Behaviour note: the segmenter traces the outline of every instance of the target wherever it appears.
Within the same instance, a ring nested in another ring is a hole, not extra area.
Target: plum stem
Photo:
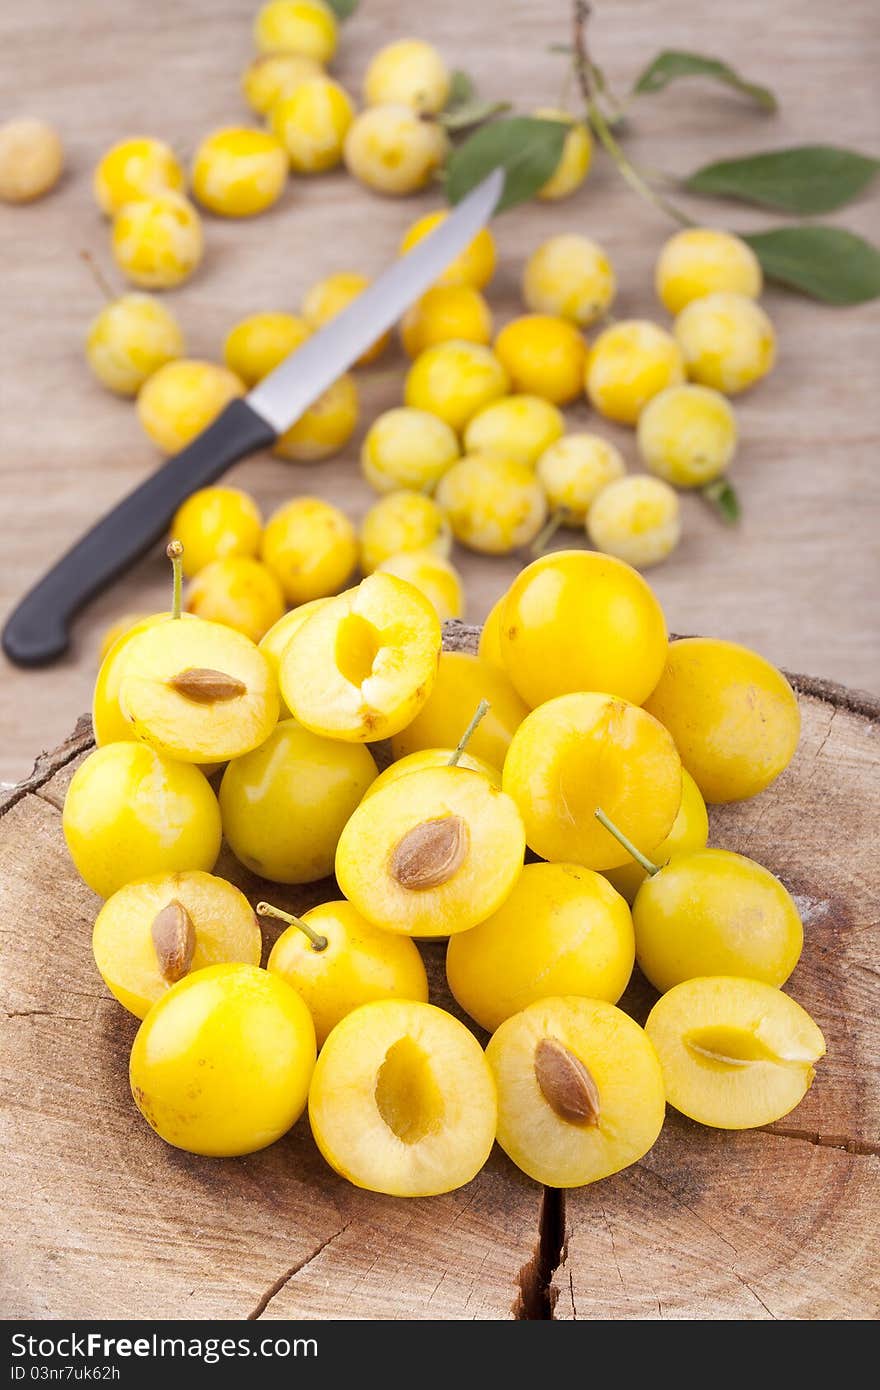
[[[116,296],[110,284],[99,267],[95,258],[90,251],[83,249],[79,253],[81,259],[89,269],[91,275],[101,294],[108,303],[112,303]]]
[[[590,0],[573,0],[573,67],[592,129],[625,180],[634,191],[683,226],[694,226],[693,221],[676,205],[652,188],[643,174],[629,159],[615,137],[596,99],[596,70],[589,57],[586,35],[586,26],[591,13]]]
[[[171,539],[166,548],[166,556],[171,561],[173,574],[172,619],[181,619],[182,603],[182,567],[183,545],[179,540]]]
[[[614,823],[600,807],[596,807],[595,816],[602,826],[608,831],[648,874],[652,876],[658,872],[660,867],[644,855],[622,831]]]
[[[530,546],[530,553],[535,558],[541,557],[544,553],[546,548],[557,532],[566,522],[570,515],[570,509],[564,506],[560,506],[554,510]]]
[[[266,902],[259,902],[256,907],[256,911],[259,916],[275,918],[301,930],[309,940],[313,950],[320,952],[326,950],[329,944],[328,938],[317,932],[304,920]]]
[[[449,766],[457,765],[479,723],[490,709],[490,702],[485,699],[481,699],[468,725],[448,761]]]

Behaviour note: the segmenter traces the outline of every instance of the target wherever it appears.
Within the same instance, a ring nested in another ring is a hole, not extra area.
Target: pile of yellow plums
[[[582,532],[593,547],[644,569],[668,557],[682,536],[678,488],[702,491],[731,519],[736,500],[723,481],[737,447],[737,420],[728,399],[754,384],[772,368],[776,351],[773,326],[758,302],[763,286],[760,264],[747,242],[724,231],[688,227],[663,246],[655,272],[657,296],[675,321],[668,327],[647,319],[611,319],[618,281],[604,247],[580,233],[550,236],[529,257],[520,277],[525,312],[498,327],[486,294],[498,260],[494,236],[484,228],[399,324],[399,343],[408,361],[400,404],[371,422],[362,447],[362,470],[379,493],[400,492],[366,527],[382,529],[391,513],[410,515],[417,532],[430,509],[409,494],[432,496],[444,518],[444,534],[479,552],[496,555],[527,546],[540,553],[560,526]],[[366,185],[384,194],[404,194],[428,187],[448,155],[447,104],[455,101],[453,75],[434,46],[413,37],[392,42],[371,58],[363,82],[364,110],[326,70],[339,42],[337,17],[324,0],[268,0],[254,19],[255,57],[242,76],[242,96],[263,125],[232,125],[207,134],[186,170],[167,142],[146,135],[123,140],[104,153],[92,176],[97,205],[112,222],[111,243],[117,267],[138,289],[108,301],[89,327],[85,355],[98,380],[118,394],[137,397],[137,415],[147,436],[166,454],[174,454],[365,290],[370,278],[347,266],[306,288],[295,308],[263,308],[233,325],[216,360],[187,357],[183,330],[168,307],[146,291],[177,287],[200,265],[205,243],[200,207],[215,216],[247,218],[273,207],[293,176],[311,176],[343,164]],[[325,459],[348,446],[360,420],[356,377],[347,372],[275,443],[277,456],[302,464]],[[586,179],[593,158],[589,127],[565,112],[543,106],[534,114],[568,124],[558,165],[536,196],[552,202],[571,195]],[[637,428],[638,455],[646,471],[630,475],[617,444],[590,428],[568,429],[563,408],[584,404],[605,421]],[[403,235],[400,252],[408,252],[447,215],[439,209],[420,218]],[[384,334],[354,365],[368,367],[388,351],[392,334]],[[455,603],[457,577],[449,575],[440,556],[441,575],[431,577]],[[408,546],[380,547],[378,564],[394,561]],[[18,137],[9,140],[10,159],[25,160]],[[0,130],[0,195],[3,187],[3,134]]]
[[[93,928],[94,959],[110,991],[142,1021],[131,1052],[130,1081],[137,1108],[166,1142],[202,1155],[244,1155],[278,1140],[308,1107],[313,1137],[330,1166],[360,1187],[401,1196],[434,1195],[470,1181],[496,1141],[528,1176],[556,1187],[587,1184],[639,1160],[660,1134],[667,1102],[699,1123],[730,1130],[766,1125],[791,1110],[806,1093],[825,1042],[809,1015],[781,990],[802,952],[803,930],[794,901],[778,879],[755,861],[708,844],[707,805],[759,795],[791,761],[799,735],[799,706],[784,676],[753,651],[718,639],[668,639],[663,610],[644,579],[622,560],[588,551],[555,551],[525,567],[489,615],[476,653],[443,650],[437,611],[408,579],[379,567],[343,593],[301,601],[256,644],[240,631],[181,609],[182,543],[170,542],[175,591],[171,611],[144,618],[110,645],[98,675],[93,708],[96,748],[73,774],[64,808],[64,832],[76,870],[104,902]],[[432,1003],[417,940],[447,938],[446,979],[459,1008],[491,1036],[486,1048],[460,1019]],[[262,969],[263,939],[250,900],[214,871],[222,843],[262,884],[257,914],[286,924]],[[271,885],[314,884],[335,874],[336,894],[298,918],[272,901]],[[660,995],[643,1028],[618,1006],[636,964]]]
[[[669,556],[682,534],[678,488],[705,490],[715,500],[737,445],[737,421],[727,398],[748,388],[771,370],[776,352],[773,326],[758,302],[763,274],[753,250],[737,236],[706,228],[687,228],[665,243],[656,267],[656,290],[675,322],[668,328],[647,319],[610,320],[617,279],[604,248],[579,233],[551,236],[530,255],[521,275],[525,312],[497,329],[485,294],[497,263],[494,238],[486,228],[405,315],[399,327],[402,348],[409,360],[401,406],[373,420],[363,447],[363,472],[380,493],[400,489],[435,495],[455,540],[482,553],[501,554],[525,545],[543,549],[557,527],[579,528],[594,547],[643,569]],[[255,57],[242,76],[242,95],[262,125],[229,125],[206,135],[186,169],[168,142],[147,135],[124,139],[104,153],[93,173],[94,200],[111,223],[111,247],[117,267],[137,290],[108,301],[89,327],[85,355],[98,380],[118,394],[137,397],[138,417],[147,435],[164,453],[175,453],[365,289],[369,279],[346,267],[307,289],[298,307],[258,311],[231,327],[219,361],[187,358],[183,330],[168,307],[145,291],[178,287],[200,266],[205,248],[201,209],[217,217],[249,218],[276,205],[293,176],[310,176],[343,164],[368,187],[389,195],[415,192],[435,179],[449,151],[446,123],[454,76],[435,47],[414,37],[391,42],[370,59],[363,82],[363,111],[326,69],[338,46],[338,18],[325,0],[268,0],[254,18]],[[346,373],[276,442],[276,454],[294,462],[314,462],[341,451],[351,440],[360,416],[356,380]],[[61,174],[61,144],[46,123],[21,119],[0,128],[0,198],[21,201],[41,195]],[[593,153],[588,125],[563,111],[542,107],[534,114],[568,124],[558,165],[536,196],[552,201],[571,195],[587,177]],[[638,453],[647,472],[630,476],[617,445],[593,430],[567,432],[562,408],[585,401],[600,418],[637,428]],[[421,218],[405,233],[400,251],[410,250],[446,215],[438,210]],[[371,365],[389,346],[387,333],[362,356],[358,366]],[[597,337],[588,345],[583,330],[596,326]]]
[[[216,486],[196,491],[177,511],[171,532],[183,545],[182,572],[190,581],[183,604],[187,612],[237,630],[259,644],[276,667],[282,644],[315,604],[336,595],[350,584],[358,565],[364,575],[380,571],[408,581],[425,595],[441,621],[463,615],[464,591],[461,577],[447,557],[452,542],[448,523],[431,498],[412,492],[394,493],[367,514],[359,534],[342,509],[316,496],[300,495],[278,507],[265,523],[254,497],[236,487]],[[142,621],[144,614],[126,613],[113,622],[104,635],[100,653],[102,661],[119,637]]]
[[[412,361],[404,378],[403,403],[377,416],[366,430],[360,452],[363,475],[381,497],[363,520],[360,555],[365,574],[382,566],[433,591],[442,618],[463,615],[461,581],[448,559],[452,541],[484,554],[504,554],[523,547],[539,554],[559,526],[578,529],[593,547],[643,569],[665,558],[678,543],[681,527],[677,488],[704,489],[722,481],[735,452],[738,425],[728,396],[759,378],[772,364],[775,334],[753,297],[761,288],[761,273],[750,247],[731,234],[706,230],[679,232],[664,246],[655,271],[658,291],[666,306],[679,310],[672,333],[647,320],[615,322],[588,347],[581,327],[606,313],[614,297],[615,277],[608,257],[596,243],[576,234],[549,239],[528,260],[523,278],[524,303],[532,309],[494,332],[492,310],[483,294],[498,260],[495,238],[484,228],[400,323],[400,342]],[[120,394],[137,394],[137,415],[147,435],[166,454],[183,449],[234,398],[256,384],[367,288],[366,276],[343,270],[310,286],[296,312],[262,310],[234,324],[224,342],[222,363],[185,358],[183,335],[167,307],[147,295],[127,295],[106,305],[90,328],[86,356],[100,380]],[[345,449],[359,424],[359,391],[351,371],[338,379],[274,445],[276,456],[297,463],[314,463]],[[599,416],[637,426],[638,451],[648,472],[630,475],[617,444],[593,430],[569,430],[562,408],[585,398]],[[257,639],[275,621],[280,595],[252,566],[225,567],[226,580],[259,589],[265,621],[242,628]],[[337,591],[354,568],[348,540],[335,587],[292,591],[280,574],[283,593],[291,604]],[[400,243],[404,252],[446,216],[440,211],[419,219]],[[387,333],[356,364],[367,367],[390,348]],[[184,540],[191,572],[205,547]],[[322,522],[314,536],[319,551],[328,543]],[[337,515],[333,526],[347,534],[352,527]],[[257,542],[234,552],[253,556]]]
[[[361,457],[366,478],[381,492],[401,487],[433,493],[459,543],[484,553],[504,553],[548,536],[559,525],[584,531],[593,547],[643,569],[665,558],[678,543],[681,528],[677,488],[702,489],[720,484],[736,451],[737,422],[728,397],[747,389],[770,370],[776,353],[773,326],[756,301],[762,289],[761,269],[751,248],[733,234],[694,228],[674,235],[663,248],[656,267],[656,293],[675,319],[671,331],[649,320],[607,320],[617,287],[613,266],[602,247],[582,234],[551,236],[528,258],[521,281],[526,312],[496,331],[484,291],[495,266],[495,248],[486,230],[403,319],[400,338],[412,362],[405,381],[404,404],[373,421]],[[599,417],[637,429],[638,451],[647,473],[627,476],[624,458],[612,441],[592,431],[567,432],[562,409],[585,401]],[[403,246],[431,229],[441,213],[417,223]],[[589,346],[582,331],[595,323],[601,331]]]
[[[116,264],[126,278],[141,288],[172,288],[187,279],[203,260],[203,228],[197,205],[216,217],[247,218],[271,209],[285,193],[290,177],[310,177],[344,165],[359,182],[384,195],[406,195],[423,189],[440,174],[450,150],[443,113],[453,94],[452,75],[440,53],[430,44],[413,37],[390,43],[372,57],[363,81],[363,109],[358,113],[354,97],[325,70],[338,49],[338,22],[332,8],[322,0],[269,0],[258,12],[253,26],[257,55],[242,74],[241,93],[261,125],[236,123],[211,131],[198,145],[188,173],[165,140],[139,136],[116,143],[101,159],[94,173],[94,192],[101,211],[112,219],[111,247]],[[32,120],[0,128],[0,196],[19,202],[44,192],[60,173],[60,145],[50,128]],[[569,127],[558,165],[538,195],[554,200],[572,193],[586,177],[593,151],[587,126],[561,111],[542,109],[534,114],[565,122]]]
[[[763,274],[753,250],[737,236],[706,228],[689,228],[674,235],[662,249],[654,274],[658,296],[674,321],[669,328],[647,319],[610,319],[618,282],[602,246],[582,234],[554,235],[537,247],[521,272],[525,312],[497,329],[486,292],[498,257],[492,232],[485,228],[401,320],[398,337],[407,359],[402,405],[372,421],[362,450],[363,472],[379,492],[410,490],[435,496],[456,541],[482,553],[501,554],[525,545],[543,548],[558,527],[580,529],[594,547],[643,569],[669,556],[682,535],[678,488],[704,491],[717,502],[737,444],[737,420],[728,399],[759,381],[774,365],[774,328],[759,303]],[[124,140],[107,151],[94,172],[95,200],[111,221],[116,265],[139,290],[110,300],[90,325],[85,354],[95,374],[111,391],[137,397],[138,420],[163,453],[175,453],[365,289],[369,277],[345,267],[306,289],[296,309],[263,309],[234,324],[216,361],[186,358],[184,335],[169,308],[142,291],[179,285],[199,265],[204,250],[200,207],[217,216],[249,217],[275,204],[293,175],[307,176],[345,164],[365,184],[385,194],[408,193],[427,186],[447,156],[444,120],[452,79],[443,57],[431,45],[413,38],[393,42],[372,57],[363,82],[364,111],[325,69],[337,50],[337,20],[325,0],[269,0],[257,14],[254,32],[258,55],[243,73],[242,94],[267,127],[234,126],[215,131],[200,143],[188,174],[167,142],[145,136]],[[274,446],[280,458],[315,462],[346,448],[358,424],[360,400],[350,372],[333,384]],[[569,122],[559,165],[537,196],[553,201],[572,194],[586,178],[593,154],[588,126],[563,112],[543,107],[535,114]],[[567,431],[563,408],[582,403],[614,424],[636,427],[642,473],[629,476],[619,447],[592,429]],[[416,245],[447,214],[438,210],[419,219],[402,237],[402,253]],[[368,367],[390,347],[387,333],[355,365]],[[597,329],[589,345],[583,330]]]

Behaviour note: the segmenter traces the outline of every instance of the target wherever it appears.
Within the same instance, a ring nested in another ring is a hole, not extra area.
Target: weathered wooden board
[[[89,933],[98,902],[76,877],[64,850],[59,814],[68,779],[91,745],[87,722],[21,787],[0,802],[0,930],[3,939],[0,1056],[5,1161],[0,1174],[0,1233],[6,1264],[3,1315],[44,1317],[150,1316],[495,1319],[529,1316],[630,1318],[873,1317],[880,1311],[876,1266],[880,1121],[877,874],[873,863],[880,799],[876,773],[880,708],[837,688],[797,679],[803,718],[802,747],[779,783],[754,802],[713,812],[712,839],[766,862],[798,894],[807,929],[807,948],[788,988],[820,1022],[830,1051],[799,1111],[767,1131],[735,1135],[704,1130],[670,1111],[662,1138],[640,1165],[591,1189],[543,1197],[496,1149],[484,1173],[458,1194],[407,1203],[360,1192],[333,1175],[316,1153],[304,1120],[274,1148],[243,1160],[213,1161],[179,1154],[146,1129],[130,1101],[125,1066],[136,1023],[106,994],[92,964]],[[333,894],[327,884],[270,894],[296,911]],[[256,900],[268,890],[224,853],[220,868]],[[433,998],[450,1007],[442,976],[442,948],[427,949]],[[642,1019],[653,995],[637,976],[625,1002]],[[466,646],[475,635],[465,629],[449,639]]]
[[[701,1130],[673,1116],[651,1154],[634,1168],[567,1198],[567,1242],[551,1286],[555,1318],[720,1319],[874,1319],[880,1310],[876,1265],[880,1163],[876,1155],[862,1156],[766,1133],[731,1134]]]
[[[147,475],[158,460],[128,402],[112,398],[93,381],[82,359],[82,337],[101,300],[76,253],[87,247],[110,270],[107,231],[90,198],[90,169],[111,142],[135,133],[155,133],[189,157],[207,130],[250,118],[237,91],[258,0],[80,0],[64,7],[64,42],[58,42],[58,0],[0,6],[0,110],[37,112],[58,123],[68,149],[68,174],[50,199],[0,213],[4,314],[10,329],[0,385],[0,471],[5,524],[0,560],[0,611],[5,614],[24,588],[105,509]],[[734,470],[746,512],[737,532],[724,531],[695,498],[684,498],[686,536],[677,554],[651,574],[674,628],[743,640],[791,669],[822,671],[849,685],[880,689],[876,593],[880,582],[876,466],[880,411],[875,365],[878,304],[834,311],[774,289],[766,298],[780,337],[779,366],[760,388],[737,401],[743,443]],[[691,0],[598,0],[592,25],[594,57],[622,92],[661,47],[716,54],[779,94],[780,114],[764,117],[731,91],[694,79],[637,103],[627,148],[647,165],[682,175],[716,158],[817,140],[869,150],[880,119],[880,36],[875,1],[747,0],[709,7]],[[405,226],[441,200],[435,189],[409,200],[382,199],[341,173],[295,181],[276,209],[249,222],[206,219],[207,256],[198,274],[167,301],[180,316],[192,354],[216,359],[232,322],[260,308],[295,308],[311,282],[341,267],[377,273],[394,253]],[[522,110],[559,102],[566,60],[548,47],[569,37],[570,0],[457,0],[433,5],[402,0],[365,0],[345,28],[335,71],[356,92],[371,54],[392,37],[413,33],[437,43],[452,64],[471,71],[487,97],[513,99]],[[672,224],[627,189],[603,155],[597,155],[586,186],[570,201],[517,208],[496,223],[502,263],[489,295],[499,324],[520,310],[519,281],[525,258],[541,240],[557,232],[582,231],[608,245],[621,285],[616,315],[660,315],[652,289],[653,261]],[[83,616],[70,658],[45,673],[4,670],[0,684],[0,779],[25,776],[32,749],[56,746],[88,703],[100,632],[125,610],[152,611],[165,603],[167,571],[158,549]],[[263,454],[230,475],[270,510],[297,491],[316,491],[360,517],[373,498],[356,467],[360,438],[372,414],[400,400],[405,362],[398,350],[371,370],[358,373],[364,404],[362,427],[340,458],[315,468],[295,467]],[[520,563],[461,553],[471,620],[482,619]],[[766,212],[691,200],[693,215],[721,225],[756,229],[779,220]],[[877,221],[877,186],[855,205],[825,219],[873,235]],[[580,405],[571,421],[608,434],[637,468],[633,433],[598,422]]]

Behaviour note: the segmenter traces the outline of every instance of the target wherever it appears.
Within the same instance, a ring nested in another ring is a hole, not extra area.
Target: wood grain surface
[[[711,842],[753,855],[779,875],[796,896],[807,933],[804,954],[786,989],[814,1015],[829,1044],[812,1088],[797,1110],[766,1130],[733,1134],[704,1129],[671,1110],[658,1144],[638,1165],[595,1186],[567,1193],[540,1191],[496,1149],[483,1173],[464,1189],[444,1197],[404,1202],[361,1192],[335,1177],[318,1156],[304,1119],[273,1148],[240,1160],[208,1160],[173,1151],[145,1126],[128,1095],[127,1057],[137,1024],[104,990],[92,962],[89,935],[99,901],[79,880],[66,855],[59,816],[68,781],[91,746],[88,720],[39,767],[29,782],[0,800],[0,971],[0,1121],[5,1159],[0,1171],[0,1244],[5,1272],[0,1316],[48,1318],[131,1317],[462,1319],[555,1318],[875,1318],[880,1312],[876,1257],[880,1206],[880,1040],[877,956],[880,917],[875,860],[880,797],[876,774],[880,705],[795,677],[803,720],[802,742],[791,766],[768,791],[750,803],[712,810]],[[254,879],[224,851],[220,868],[253,902],[270,895],[296,912],[335,895],[332,881],[293,891]],[[434,1001],[455,1010],[444,983],[442,945],[424,947]],[[641,1021],[655,995],[637,972],[623,1003]],[[447,644],[472,645],[474,632],[447,633]],[[276,935],[263,920],[267,950]]]
[[[90,170],[109,143],[132,133],[155,133],[188,157],[208,129],[249,118],[238,91],[239,72],[249,57],[254,0],[82,0],[65,8],[61,43],[57,2],[34,0],[0,11],[0,110],[40,114],[58,123],[66,144],[69,169],[55,194],[32,206],[0,211],[5,347],[0,385],[0,451],[4,540],[0,555],[0,609],[3,613],[78,534],[156,466],[156,454],[139,429],[131,404],[111,397],[92,380],[81,356],[84,331],[101,301],[77,254],[88,247],[112,275],[106,229],[91,201]],[[780,331],[780,363],[774,375],[740,403],[742,444],[734,475],[746,506],[744,523],[727,532],[692,497],[684,500],[686,535],[677,555],[651,575],[676,630],[714,633],[752,643],[778,663],[868,688],[880,688],[877,444],[880,422],[876,377],[877,305],[835,311],[774,290],[765,301]],[[694,80],[636,104],[630,148],[644,163],[683,174],[714,158],[820,139],[870,150],[880,124],[880,32],[874,0],[830,6],[820,0],[749,0],[710,9],[695,0],[599,0],[592,28],[593,55],[621,90],[662,46],[716,53],[778,92],[782,111],[774,118],[756,114],[735,95]],[[170,297],[194,354],[217,358],[225,332],[238,317],[261,308],[294,308],[314,279],[345,266],[377,273],[394,253],[405,226],[440,201],[438,192],[399,201],[374,196],[342,173],[296,181],[271,213],[243,224],[208,218],[206,262],[190,283]],[[356,90],[372,52],[391,37],[413,32],[437,43],[452,64],[468,68],[488,97],[515,98],[522,109],[559,100],[566,62],[547,47],[568,38],[568,1],[492,0],[429,6],[401,0],[366,0],[344,30],[336,72]],[[661,316],[651,289],[653,263],[671,224],[628,191],[603,156],[598,156],[586,186],[568,202],[520,207],[497,222],[501,266],[490,295],[499,323],[519,311],[518,282],[525,257],[546,235],[581,229],[608,245],[622,286],[615,314]],[[35,749],[55,746],[88,700],[101,630],[117,615],[166,605],[165,565],[156,551],[82,617],[69,658],[44,673],[4,669],[0,692],[0,780],[24,777]],[[362,429],[339,459],[308,469],[263,456],[236,469],[234,480],[253,490],[267,511],[299,490],[318,492],[361,516],[372,498],[356,463]],[[481,619],[521,562],[462,554],[471,620]],[[364,421],[400,398],[404,363],[398,351],[361,376]],[[771,214],[694,201],[704,220],[741,229],[773,225]],[[870,235],[877,222],[877,193],[830,219]],[[621,443],[632,468],[637,466],[631,433],[598,426]],[[582,405],[570,413],[582,429],[590,418]]]

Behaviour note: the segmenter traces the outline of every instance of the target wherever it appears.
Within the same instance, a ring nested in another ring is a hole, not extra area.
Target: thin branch
[[[573,66],[592,128],[603,146],[616,165],[621,175],[632,189],[682,226],[694,225],[691,219],[681,210],[651,187],[644,177],[631,162],[617,141],[598,103],[595,82],[595,69],[591,61],[587,46],[586,27],[591,11],[589,0],[573,0]]]

